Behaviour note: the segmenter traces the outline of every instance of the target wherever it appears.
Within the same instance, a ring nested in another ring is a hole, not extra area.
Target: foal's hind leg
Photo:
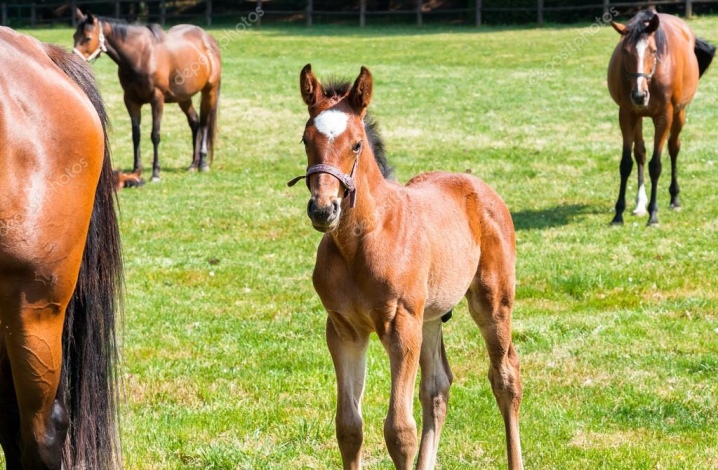
[[[337,396],[336,435],[341,454],[344,469],[358,470],[361,466],[361,449],[363,441],[363,425],[361,411],[361,404],[365,381],[366,369],[366,357],[369,335],[357,331],[343,319],[340,315],[336,314],[333,321],[331,316],[327,319],[326,330],[326,339],[334,364],[337,381]]]
[[[683,109],[676,113],[675,113],[671,128],[670,137],[668,141],[668,148],[671,161],[671,182],[669,190],[671,197],[670,204],[670,208],[677,210],[680,210],[679,194],[680,190],[677,180],[677,158],[680,151],[680,134],[685,123],[685,109]]]
[[[436,458],[442,427],[446,418],[449,395],[449,391],[453,378],[447,359],[442,334],[442,324],[440,320],[424,323],[420,362],[421,374],[420,397],[423,413],[423,426],[417,469],[433,469],[436,463]]]
[[[519,410],[522,398],[522,388],[519,369],[519,360],[512,343],[511,334],[511,318],[514,296],[514,284],[513,269],[503,267],[506,263],[494,254],[484,252],[482,256],[479,272],[472,283],[467,294],[469,309],[485,340],[490,362],[488,377],[505,425],[509,469],[515,470],[523,468],[519,432]]]
[[[4,338],[10,363],[13,373],[14,384],[19,410],[20,433],[19,434],[23,469],[61,469],[62,452],[69,424],[67,413],[62,399],[57,399],[62,367],[62,334],[66,301],[61,303],[51,289],[41,286],[42,281],[4,285],[0,299],[3,308],[0,312]]]
[[[638,184],[636,196],[636,206],[632,214],[641,216],[646,214],[647,210],[646,209],[648,201],[645,186],[644,175],[644,171],[646,159],[646,153],[645,142],[642,133],[642,119],[639,119],[636,125],[634,140],[634,157],[637,164],[637,180]]]
[[[194,107],[191,99],[179,103],[179,105],[186,116],[192,133],[192,142],[193,156],[191,165],[188,167],[188,171],[197,171],[199,164],[199,152],[198,141],[199,117]]]

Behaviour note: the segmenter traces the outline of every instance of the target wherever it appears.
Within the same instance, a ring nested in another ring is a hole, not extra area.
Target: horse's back
[[[221,78],[221,53],[216,40],[208,33],[201,28],[193,25],[177,25],[168,30],[161,45],[167,52],[167,68],[171,78],[169,83],[174,92],[180,96],[189,94],[190,96],[207,86],[216,86]]]
[[[0,269],[9,269],[10,265],[42,263],[47,266],[62,263],[67,253],[61,251],[76,248],[74,256],[78,261],[92,208],[94,191],[102,164],[104,152],[104,135],[101,121],[87,95],[53,60],[75,60],[62,51],[5,28],[0,28],[0,53],[4,65],[0,71],[0,127]],[[82,218],[82,223],[67,224],[68,216]],[[85,66],[77,63],[78,70]]]

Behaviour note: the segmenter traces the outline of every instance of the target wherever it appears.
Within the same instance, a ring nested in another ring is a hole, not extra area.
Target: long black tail
[[[697,58],[698,63],[699,67],[699,77],[701,77],[706,70],[707,70],[713,59],[716,51],[716,47],[705,41],[701,39],[696,38],[694,51]]]
[[[63,334],[63,376],[61,386],[66,398],[70,424],[68,436],[63,455],[65,468],[112,469],[122,466],[117,425],[118,379],[116,369],[118,358],[115,328],[121,305],[122,267],[119,230],[115,206],[115,193],[107,132],[108,120],[101,97],[97,89],[90,69],[78,58],[56,46],[45,45],[51,59],[83,89],[95,108],[102,123],[105,140],[103,167],[96,190],[93,209],[81,266],[74,294],[68,306]]]

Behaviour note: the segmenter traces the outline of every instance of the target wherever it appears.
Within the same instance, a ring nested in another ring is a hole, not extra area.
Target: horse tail
[[[81,265],[74,293],[67,307],[63,336],[63,362],[61,388],[58,394],[64,394],[70,423],[67,439],[63,450],[64,468],[112,469],[122,466],[117,425],[118,379],[116,369],[118,354],[115,327],[121,304],[122,268],[119,229],[115,205],[115,192],[107,131],[108,119],[91,71],[80,59],[56,46],[45,45],[48,55],[65,73],[79,85],[92,103],[102,123],[105,145],[102,168],[95,193],[94,202]]]
[[[716,47],[705,41],[699,38],[696,38],[694,51],[698,62],[699,70],[699,79],[703,74],[707,70],[713,59],[716,51]]]
[[[215,140],[217,132],[217,128],[218,112],[221,87],[221,79],[217,82],[216,98],[209,112],[207,124],[207,144],[211,162],[213,162]]]

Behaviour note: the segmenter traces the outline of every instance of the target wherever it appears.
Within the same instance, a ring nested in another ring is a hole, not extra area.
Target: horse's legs
[[[200,113],[200,120],[199,133],[201,140],[199,167],[199,171],[209,171],[210,167],[207,161],[207,156],[209,148],[210,130],[210,113],[215,106],[219,97],[217,87],[208,87],[201,92]]]
[[[621,107],[619,111],[619,121],[623,139],[622,156],[620,164],[620,173],[621,179],[618,199],[615,205],[615,215],[611,223],[614,225],[623,225],[623,213],[625,210],[625,197],[627,182],[631,172],[633,164],[631,157],[631,149],[636,127],[641,118],[636,116],[632,111]]]
[[[2,447],[5,458],[6,468],[10,470],[22,468],[21,462],[20,449],[18,445],[19,430],[20,428],[18,404],[17,403],[9,360],[4,342],[4,335],[0,334],[0,444]]]
[[[508,463],[511,470],[523,469],[519,430],[519,410],[522,399],[522,387],[520,377],[519,360],[511,340],[511,318],[514,296],[514,273],[507,261],[497,254],[482,253],[479,269],[467,293],[468,306],[473,319],[480,329],[485,341],[490,361],[488,377],[496,400],[504,421],[507,446]]]
[[[43,281],[30,283],[21,283],[3,286],[1,301],[4,309],[0,312],[8,358],[13,372],[14,385],[19,411],[20,431],[19,435],[23,469],[61,469],[62,452],[69,424],[69,420],[62,397],[58,395],[62,366],[62,336],[65,306],[48,300],[56,297],[37,285]]]
[[[685,108],[675,113],[672,123],[670,137],[668,141],[668,147],[671,160],[671,183],[669,189],[671,197],[670,204],[670,208],[678,210],[680,209],[679,195],[680,189],[677,180],[677,159],[680,148],[680,134],[685,122]]]
[[[664,114],[653,118],[655,129],[653,154],[649,164],[649,173],[652,183],[650,200],[648,207],[649,215],[648,226],[658,225],[657,212],[658,212],[657,199],[657,193],[658,181],[662,172],[661,157],[662,150],[668,135],[669,129],[671,129],[673,116],[672,109],[668,108]]]
[[[135,172],[142,169],[140,147],[140,135],[141,113],[141,107],[142,105],[131,100],[125,95],[124,102],[130,116],[131,122],[133,146],[134,161],[133,170]]]
[[[358,470],[361,465],[361,450],[363,439],[363,426],[361,412],[361,403],[365,381],[366,369],[366,355],[369,335],[359,333],[346,323],[340,315],[335,315],[334,320],[329,316],[326,326],[326,339],[334,364],[337,380],[337,398],[336,435],[342,458],[344,469]]]
[[[385,331],[378,332],[381,341],[389,356],[392,380],[390,401],[388,414],[384,424],[384,436],[387,447],[396,469],[401,470],[407,470],[411,468],[417,449],[416,423],[412,415],[414,389],[422,343],[422,318],[423,305],[412,310],[399,308]]]
[[[188,123],[191,129],[192,135],[192,140],[193,156],[191,165],[188,168],[189,171],[194,171],[198,169],[199,161],[198,135],[199,123],[199,117],[194,107],[191,99],[179,103],[179,105],[187,117]]]
[[[635,127],[634,144],[634,155],[637,165],[637,171],[638,185],[636,199],[636,206],[632,214],[635,215],[645,215],[648,201],[645,186],[644,175],[644,171],[646,156],[645,142],[642,133],[642,119],[639,119]]]
[[[435,465],[441,431],[446,417],[449,395],[449,391],[453,378],[447,359],[442,334],[442,324],[440,320],[424,323],[420,362],[421,373],[420,396],[423,413],[422,435],[417,466],[417,469],[432,469]]]
[[[155,91],[154,95],[150,103],[152,108],[152,125],[151,138],[153,145],[153,150],[154,154],[153,163],[152,181],[156,182],[160,180],[159,148],[160,140],[160,129],[164,105],[164,94],[160,91]]]

